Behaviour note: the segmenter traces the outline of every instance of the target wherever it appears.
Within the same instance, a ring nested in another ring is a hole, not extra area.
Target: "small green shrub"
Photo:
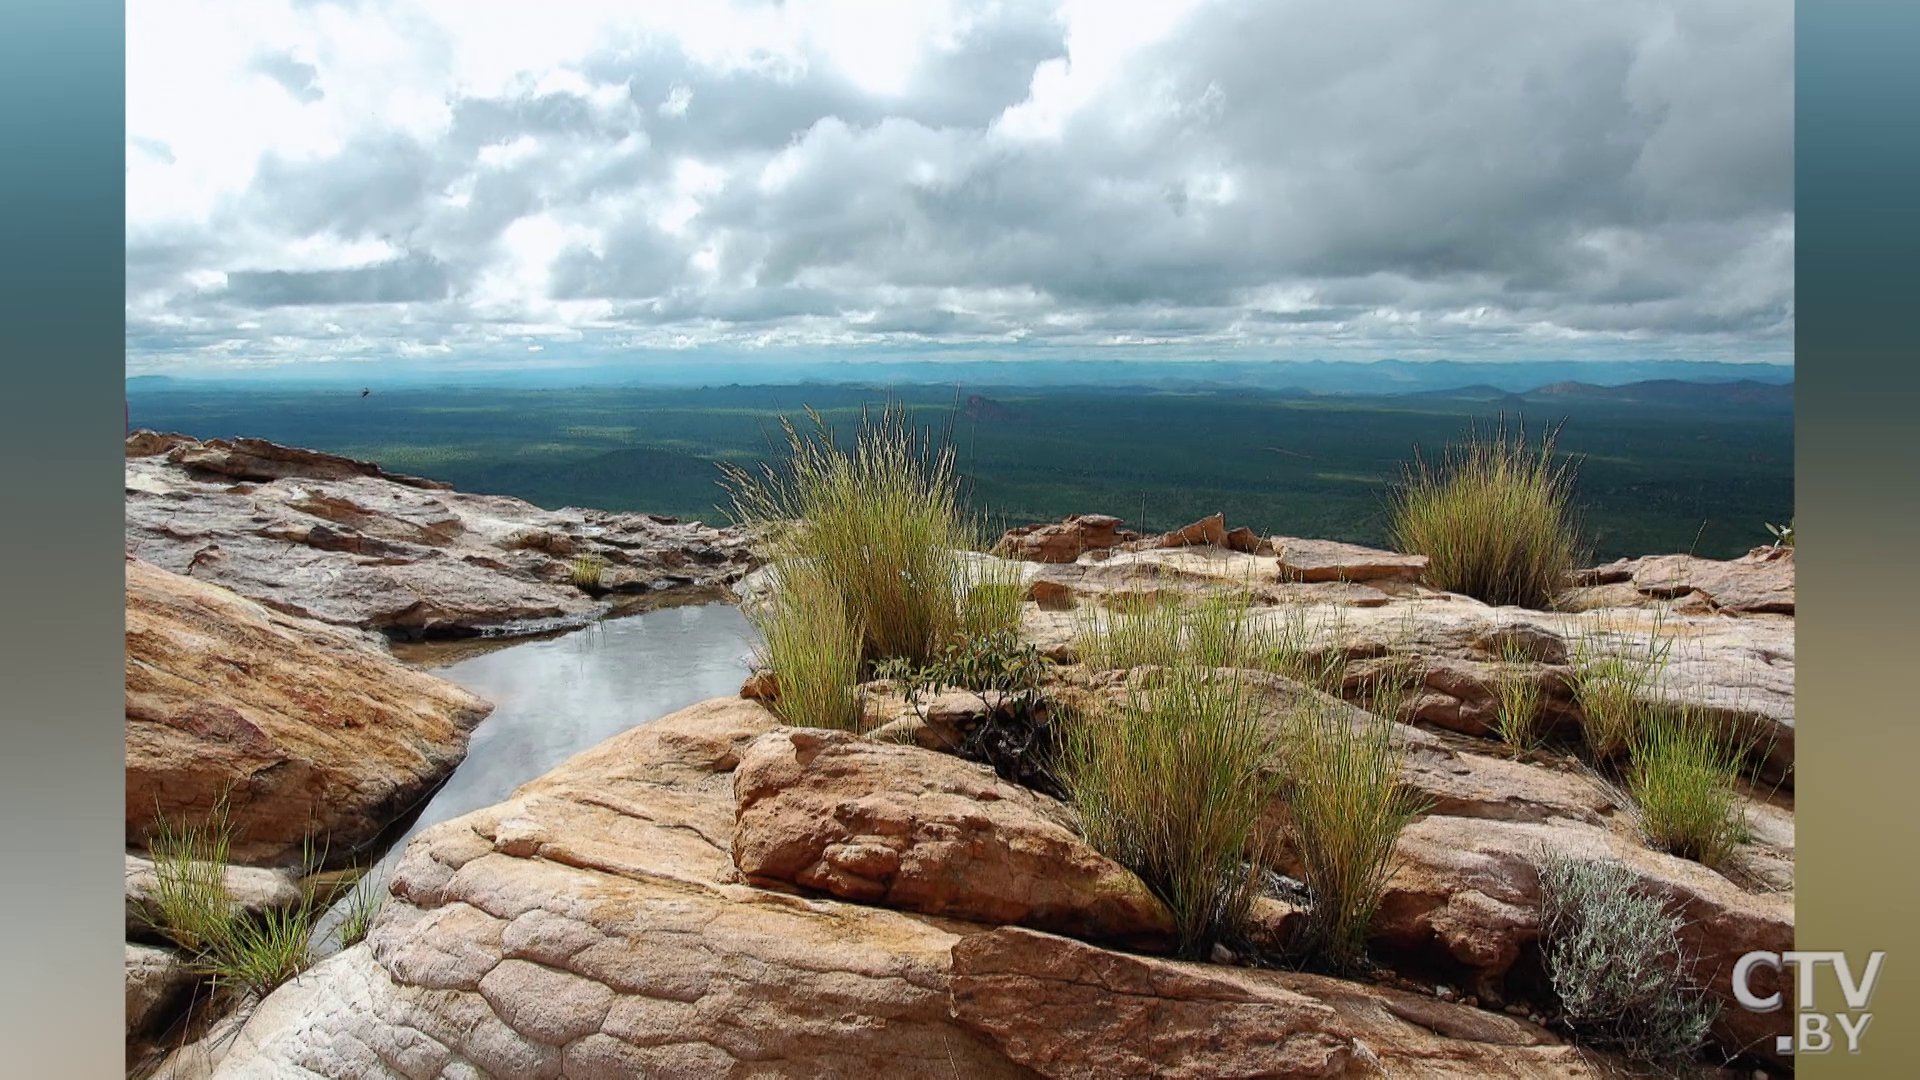
[[[778,582],[772,602],[757,609],[752,617],[764,640],[758,663],[774,672],[778,691],[770,707],[787,723],[797,726],[859,731],[863,723],[863,705],[858,689],[863,638],[859,618],[845,609],[843,596],[817,565],[785,560],[774,564]]]
[[[1627,781],[1642,829],[1653,846],[1710,867],[1718,867],[1749,837],[1737,782],[1746,747],[1696,709],[1676,707],[1655,712],[1647,721],[1635,743]]]
[[[1176,923],[1180,956],[1205,956],[1216,941],[1240,937],[1260,882],[1261,853],[1256,825],[1272,788],[1263,770],[1273,747],[1242,680],[1227,672],[1208,672],[1184,665],[1172,668],[1156,690],[1132,690],[1122,706],[1082,718],[1068,727],[1062,751],[1063,780],[1091,844],[1133,871],[1169,906]]]
[[[1774,538],[1773,546],[1780,547],[1793,548],[1795,543],[1794,523],[1791,518],[1788,523],[1783,526],[1767,523],[1765,527]]]
[[[1541,724],[1542,686],[1531,670],[1532,657],[1513,639],[1509,638],[1503,643],[1499,670],[1495,680],[1497,708],[1494,727],[1498,737],[1516,755],[1538,749],[1542,742]]]
[[[1562,1009],[1562,1018],[1578,1039],[1598,1047],[1615,1050],[1636,1061],[1664,1066],[1683,1062],[1698,1052],[1718,1014],[1718,1003],[1691,981],[1689,962],[1677,944],[1683,920],[1641,889],[1630,872],[1613,863],[1576,860],[1547,853],[1537,863],[1542,900],[1540,915],[1542,955],[1549,981]]]
[[[1281,762],[1292,835],[1303,865],[1302,875],[1314,898],[1301,944],[1309,954],[1336,970],[1351,970],[1363,960],[1366,933],[1394,865],[1395,844],[1404,827],[1427,808],[1421,798],[1400,780],[1404,751],[1394,737],[1394,723],[1378,716],[1358,721],[1315,705],[1294,712],[1286,723]]]
[[[877,417],[864,417],[851,451],[840,448],[823,419],[809,409],[814,431],[803,435],[791,422],[783,421],[789,453],[784,467],[764,466],[758,474],[724,463],[722,483],[732,497],[735,518],[767,534],[776,563],[813,565],[840,596],[840,606],[861,634],[863,663],[899,656],[924,664],[952,639],[960,626],[962,576],[954,552],[971,547],[972,531],[961,513],[951,443],[935,447],[917,434],[905,410],[890,405]]]
[[[1474,597],[1490,604],[1546,608],[1564,585],[1575,561],[1577,537],[1571,506],[1574,468],[1553,460],[1558,428],[1546,432],[1536,449],[1528,445],[1524,425],[1511,437],[1503,424],[1491,437],[1470,434],[1466,441],[1447,448],[1438,469],[1417,458],[1407,469],[1390,508],[1389,532],[1396,548],[1429,557],[1426,579],[1435,586]]]

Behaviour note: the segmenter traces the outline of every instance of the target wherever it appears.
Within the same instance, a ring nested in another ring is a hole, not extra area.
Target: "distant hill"
[[[1668,379],[1643,381],[1617,386],[1602,386],[1576,381],[1564,381],[1541,386],[1522,395],[1529,399],[1575,398],[1650,405],[1685,407],[1734,407],[1791,412],[1794,402],[1793,383],[1776,384],[1745,380],[1717,383],[1705,383]]]
[[[963,410],[964,414],[969,420],[989,422],[1008,422],[1014,419],[1016,415],[1015,411],[1003,403],[975,393],[967,398]]]

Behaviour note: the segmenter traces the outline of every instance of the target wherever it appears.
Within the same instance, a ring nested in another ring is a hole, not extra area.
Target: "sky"
[[[128,374],[282,369],[319,363],[517,365],[782,355],[1294,359],[1686,359],[1791,362],[1794,324],[1793,8],[1790,0],[1348,0],[1063,0],[1059,3],[865,0],[535,4],[450,0],[131,0],[127,7],[126,337]]]

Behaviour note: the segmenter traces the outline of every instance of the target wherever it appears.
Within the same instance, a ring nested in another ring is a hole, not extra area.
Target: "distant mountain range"
[[[850,360],[808,355],[773,361],[763,359],[648,357],[630,363],[489,370],[465,370],[415,362],[357,363],[335,370],[322,365],[250,375],[141,375],[127,379],[128,391],[217,386],[236,389],[273,386],[374,388],[439,386],[552,388],[628,385],[674,387],[833,384],[978,388],[1056,387],[1182,390],[1254,390],[1311,394],[1402,394],[1484,387],[1498,394],[1527,393],[1562,384],[1604,387],[1656,383],[1747,383],[1759,386],[1789,385],[1794,377],[1792,365],[1681,361],[1528,361],[1506,362],[1422,361],[1172,361],[1009,357],[1004,359]]]

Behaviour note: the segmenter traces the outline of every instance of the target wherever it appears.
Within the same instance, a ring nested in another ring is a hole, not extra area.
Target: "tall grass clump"
[[[1565,584],[1576,559],[1576,527],[1571,506],[1574,466],[1553,460],[1558,428],[1547,431],[1536,448],[1528,444],[1523,424],[1510,436],[1504,423],[1490,436],[1473,435],[1446,450],[1437,468],[1418,458],[1406,471],[1390,508],[1390,534],[1395,547],[1430,559],[1426,575],[1430,584],[1493,604],[1546,608]]]
[[[777,565],[778,581],[772,601],[758,608],[752,617],[764,640],[757,657],[760,665],[773,671],[778,690],[770,706],[788,725],[858,731],[863,721],[862,703],[857,686],[860,680],[863,642],[862,623],[845,607],[845,597],[817,563],[787,561]]]
[[[1427,808],[1419,796],[1400,780],[1404,750],[1394,738],[1394,723],[1378,716],[1356,721],[1338,711],[1310,705],[1293,713],[1285,725],[1281,765],[1293,839],[1313,901],[1301,943],[1307,953],[1336,970],[1351,970],[1363,960],[1366,933],[1394,867],[1395,844],[1404,827]]]
[[[1694,708],[1675,707],[1653,711],[1635,741],[1626,781],[1642,829],[1650,845],[1710,867],[1719,867],[1749,837],[1737,782],[1746,749],[1740,740]]]
[[[1494,686],[1497,709],[1494,726],[1495,732],[1502,742],[1516,755],[1538,749],[1542,742],[1541,719],[1543,688],[1531,670],[1532,658],[1516,640],[1509,638],[1502,645],[1499,667]]]
[[[1643,643],[1637,636],[1612,627],[1583,633],[1575,642],[1572,679],[1575,699],[1580,708],[1582,736],[1591,754],[1600,761],[1615,758],[1632,747],[1650,716],[1658,709],[1656,693],[1660,677],[1670,661],[1673,642],[1665,631],[1661,615],[1656,615],[1651,632]]]
[[[1075,612],[1076,646],[1082,660],[1094,670],[1123,670],[1146,665],[1172,666],[1182,661],[1182,609],[1176,598],[1156,596],[1118,598],[1106,604],[1080,606]]]
[[[1587,1044],[1618,1051],[1634,1061],[1664,1066],[1684,1062],[1698,1052],[1719,1012],[1717,1003],[1691,980],[1689,962],[1677,944],[1683,920],[1638,886],[1633,874],[1616,864],[1543,854],[1536,866],[1542,895],[1540,923],[1544,967],[1568,1028]]]
[[[1256,825],[1272,787],[1262,771],[1273,749],[1246,687],[1230,673],[1175,666],[1156,690],[1133,689],[1123,704],[1072,723],[1063,738],[1061,775],[1070,799],[1079,811],[1087,838],[1096,848],[1135,872],[1173,913],[1182,957],[1204,957],[1214,943],[1242,935],[1264,864]]]
[[[242,997],[262,998],[312,964],[312,928],[319,909],[311,889],[305,889],[297,905],[251,913],[241,909],[225,888],[225,871],[233,830],[222,798],[201,825],[159,817],[148,845],[156,876],[151,901],[157,911],[153,928],[174,943],[185,955],[189,969],[212,980],[216,991]]]
[[[851,626],[860,629],[862,662],[898,657],[923,665],[953,638],[960,622],[961,580],[954,551],[970,547],[971,533],[960,507],[952,446],[921,438],[904,408],[889,405],[876,416],[864,415],[851,450],[841,448],[820,414],[808,410],[813,430],[805,433],[783,418],[789,453],[784,468],[766,464],[758,473],[724,464],[722,483],[732,496],[734,517],[772,537],[772,562],[784,579],[795,564],[810,564],[838,594]]]
[[[959,632],[968,639],[990,638],[1009,634],[1018,635],[1021,628],[1022,609],[1026,594],[1026,584],[1019,564],[1000,560],[989,560],[983,558],[967,563],[961,575],[963,593],[960,599]]]

